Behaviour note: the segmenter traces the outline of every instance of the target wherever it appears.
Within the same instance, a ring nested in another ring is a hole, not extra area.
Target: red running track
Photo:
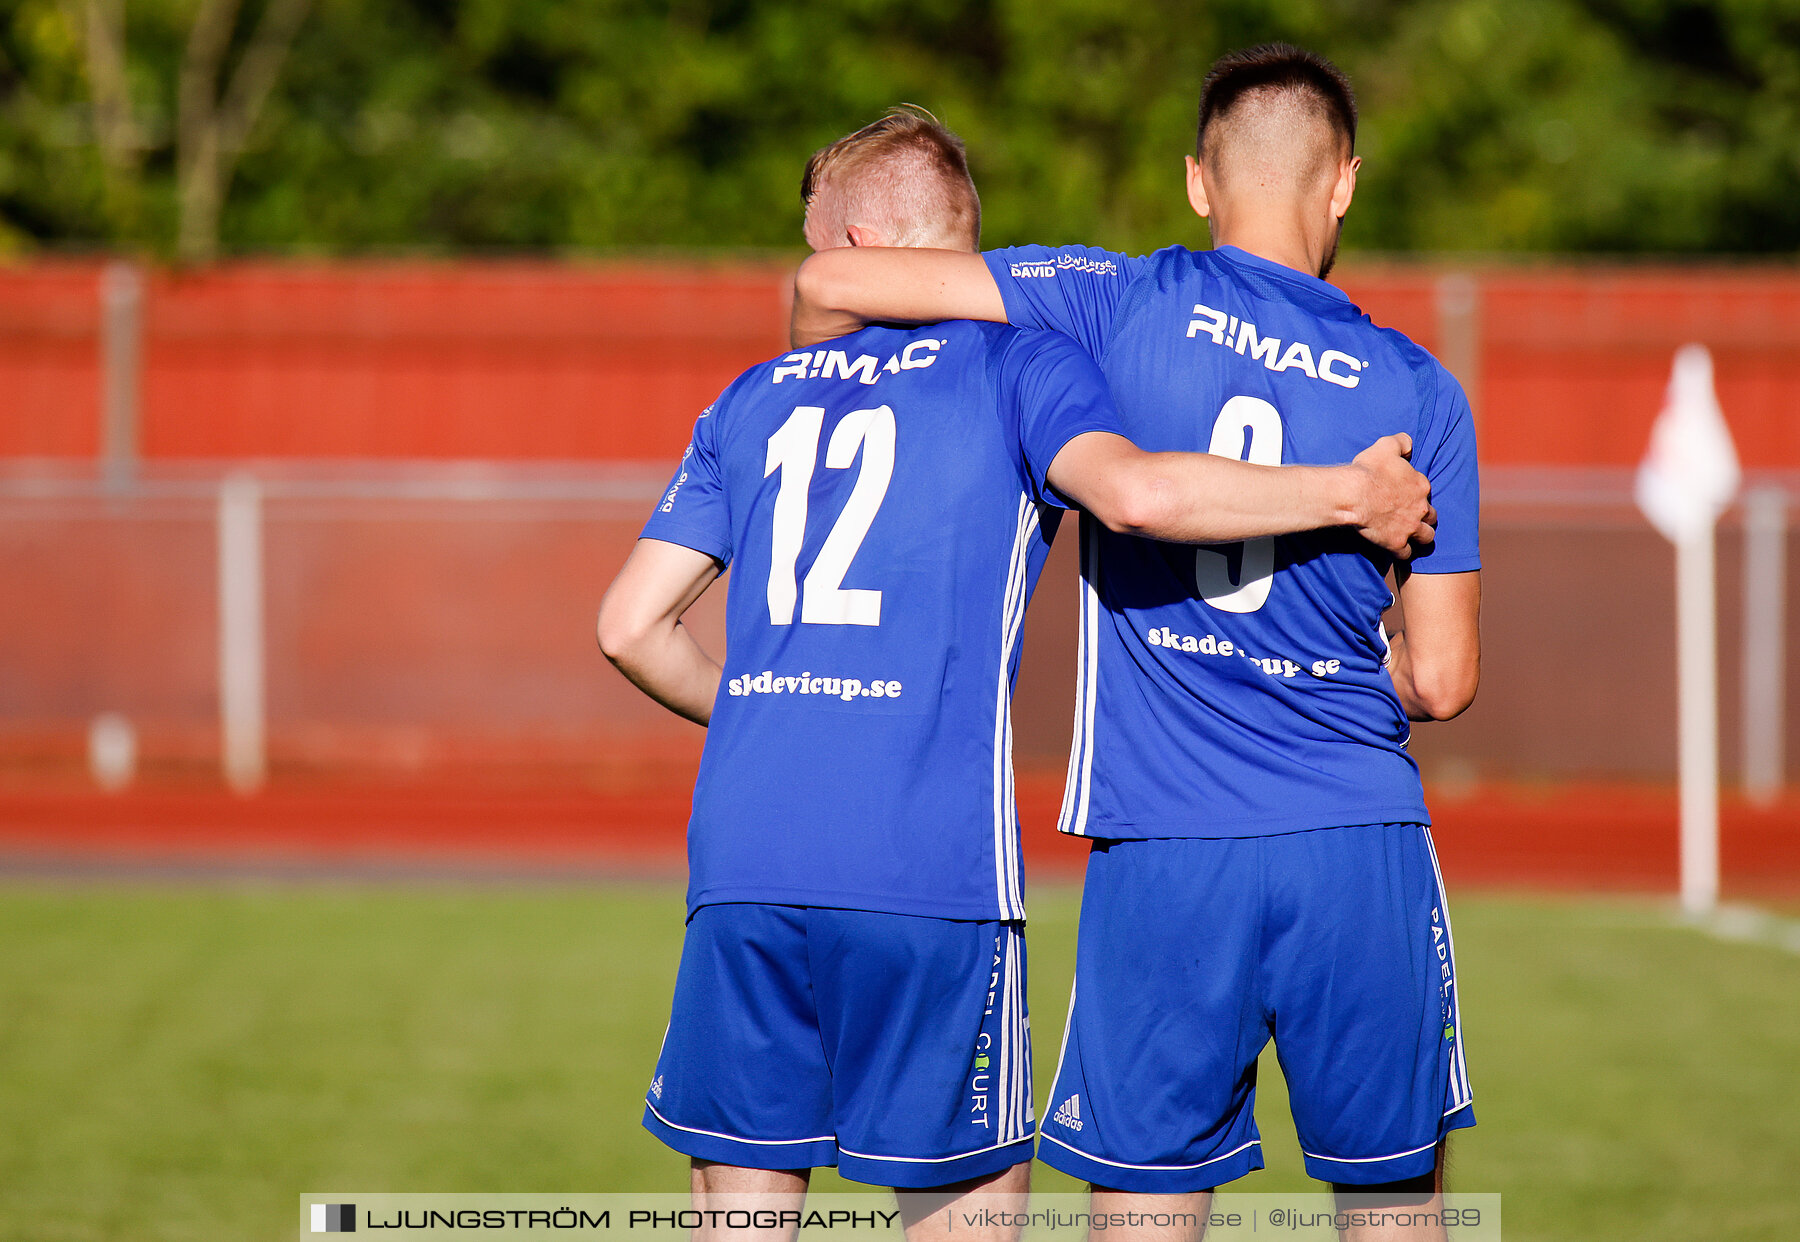
[[[570,789],[421,786],[361,787],[278,785],[254,797],[238,797],[217,788],[151,788],[110,795],[83,789],[0,790],[0,864],[15,868],[175,868],[183,870],[317,868],[352,871],[388,868],[483,872],[672,874],[680,870],[688,792],[675,786],[622,792]],[[1436,798],[1434,835],[1446,878],[1454,885],[1673,891],[1677,881],[1677,818],[1673,790],[1617,786],[1568,786],[1540,791],[1490,788],[1472,796]],[[1759,896],[1800,894],[1800,799],[1792,796],[1766,811],[1727,801],[1722,813],[1722,870],[1728,895]],[[1078,875],[1085,848],[1052,832],[1061,791],[1060,776],[1021,777],[1019,786],[1028,868],[1038,877]]]

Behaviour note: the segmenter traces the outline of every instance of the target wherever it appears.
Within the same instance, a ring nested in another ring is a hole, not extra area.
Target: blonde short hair
[[[889,232],[895,245],[976,249],[980,233],[980,204],[968,167],[964,143],[929,112],[910,104],[893,108],[876,121],[816,151],[808,161],[801,181],[801,199],[808,208],[827,181],[844,197],[850,224],[880,225]]]

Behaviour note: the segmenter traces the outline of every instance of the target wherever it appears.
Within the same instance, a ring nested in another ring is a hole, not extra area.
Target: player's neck
[[[1315,230],[1310,230],[1288,213],[1273,211],[1250,211],[1224,219],[1215,218],[1211,221],[1213,242],[1216,247],[1230,246],[1312,277],[1318,277],[1329,242],[1326,236],[1310,236]]]

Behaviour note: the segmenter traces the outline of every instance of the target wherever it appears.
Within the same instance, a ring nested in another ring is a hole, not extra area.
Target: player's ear
[[[847,225],[846,230],[849,245],[853,247],[883,247],[891,245],[890,240],[879,230],[867,226]]]
[[[1193,156],[1185,157],[1188,199],[1193,209],[1201,218],[1210,217],[1211,209],[1198,162]]]
[[[1357,173],[1361,163],[1360,156],[1352,156],[1340,164],[1338,174],[1331,201],[1331,207],[1334,218],[1341,219],[1346,215],[1354,195]]]

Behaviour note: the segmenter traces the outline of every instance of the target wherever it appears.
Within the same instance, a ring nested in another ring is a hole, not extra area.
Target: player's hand
[[[1355,457],[1351,465],[1363,472],[1365,499],[1357,529],[1362,536],[1402,560],[1408,559],[1416,549],[1429,546],[1435,538],[1436,513],[1430,503],[1430,482],[1409,463],[1412,446],[1410,436],[1402,433],[1381,438]]]

